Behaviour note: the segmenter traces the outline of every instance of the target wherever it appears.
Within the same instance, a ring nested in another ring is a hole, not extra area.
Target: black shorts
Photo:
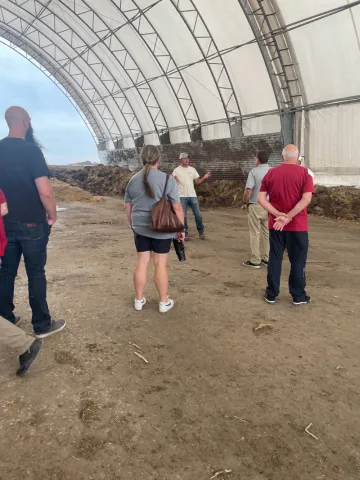
[[[157,239],[144,236],[135,233],[134,236],[136,249],[138,253],[146,252],[150,251],[159,254],[165,254],[169,253],[172,241],[172,239]]]

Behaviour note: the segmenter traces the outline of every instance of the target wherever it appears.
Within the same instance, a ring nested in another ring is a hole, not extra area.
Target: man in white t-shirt
[[[189,166],[189,156],[187,153],[183,153],[179,156],[180,166],[173,171],[173,175],[178,184],[181,203],[183,207],[185,220],[185,235],[188,236],[187,209],[191,208],[195,217],[196,226],[201,239],[205,239],[204,228],[200,211],[196,192],[193,184],[199,185],[210,177],[212,173],[207,173],[201,178],[196,169]]]
[[[313,178],[313,182],[315,185],[315,180],[314,182],[315,176],[311,169],[306,167],[305,164],[304,158],[300,156],[297,163],[299,164],[297,165],[304,166],[302,167],[307,168],[308,174]]]

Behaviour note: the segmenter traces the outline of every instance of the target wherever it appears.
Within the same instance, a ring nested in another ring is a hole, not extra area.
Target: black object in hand
[[[186,261],[185,250],[184,242],[175,238],[174,237],[173,242],[174,248],[178,257],[179,261],[182,262]]]

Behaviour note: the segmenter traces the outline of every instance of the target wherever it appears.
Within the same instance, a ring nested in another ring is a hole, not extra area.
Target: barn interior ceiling
[[[146,143],[159,143],[163,134],[168,134],[172,143],[189,141],[191,131],[201,126],[202,138],[208,140],[235,136],[277,132],[281,130],[283,116],[292,115],[300,137],[305,124],[304,112],[338,105],[357,104],[360,98],[360,43],[359,39],[360,13],[359,1],[339,0],[325,0],[321,2],[288,0],[0,0],[0,35],[2,41],[39,67],[66,95],[84,119],[96,142],[109,148],[119,144],[126,148],[134,147],[137,138],[142,135]]]

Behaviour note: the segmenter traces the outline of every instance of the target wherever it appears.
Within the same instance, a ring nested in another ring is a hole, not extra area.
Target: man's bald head
[[[6,110],[5,115],[5,119],[8,125],[9,129],[9,136],[25,139],[26,133],[30,126],[31,128],[31,120],[29,115],[27,111],[21,107],[15,106],[11,106]]]
[[[7,109],[5,113],[5,119],[10,129],[18,126],[21,124],[30,122],[30,117],[27,111],[21,107],[16,106],[12,106]]]
[[[297,147],[295,145],[289,144],[283,149],[282,156],[284,162],[288,163],[292,163],[296,164],[298,162],[299,156],[299,151]]]

